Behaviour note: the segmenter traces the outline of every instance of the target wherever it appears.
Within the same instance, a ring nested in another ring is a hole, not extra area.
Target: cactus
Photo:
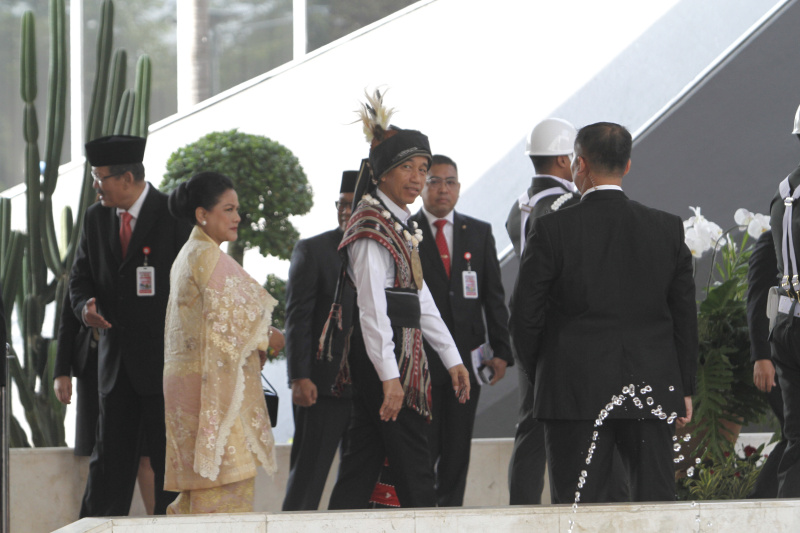
[[[35,21],[32,12],[26,12],[22,17],[21,96],[25,106],[23,130],[26,146],[26,234],[11,230],[11,200],[0,199],[0,277],[3,281],[3,299],[8,309],[6,327],[10,331],[10,307],[16,304],[22,352],[12,349],[17,356],[9,361],[10,374],[15,382],[35,446],[65,446],[64,423],[65,407],[56,400],[52,387],[52,373],[57,345],[56,340],[64,297],[68,288],[68,278],[80,233],[85,210],[94,200],[90,164],[85,164],[77,220],[73,220],[72,210],[66,207],[61,217],[60,240],[53,215],[52,198],[57,184],[66,118],[66,96],[68,75],[65,0],[50,0],[50,58],[44,157],[44,164],[40,166],[39,133],[35,100],[37,95],[35,33]],[[147,135],[151,67],[148,57],[142,55],[137,66],[136,91],[124,91],[127,56],[123,49],[115,53],[112,67],[112,32],[114,8],[112,0],[104,0],[97,44],[98,64],[87,125],[86,141],[114,132]],[[29,446],[27,436],[12,414],[10,442],[11,446]],[[42,335],[46,307],[51,304],[56,306],[52,337]]]

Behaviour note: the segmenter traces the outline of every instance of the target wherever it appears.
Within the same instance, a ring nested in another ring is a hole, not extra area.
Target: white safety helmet
[[[796,135],[800,134],[800,106],[799,106],[796,112],[794,122],[794,130],[793,128],[792,134]]]
[[[542,121],[534,127],[526,144],[526,155],[533,156],[555,156],[572,154],[574,150],[574,142],[577,134],[577,130],[572,124],[565,120],[557,118],[549,118]]]

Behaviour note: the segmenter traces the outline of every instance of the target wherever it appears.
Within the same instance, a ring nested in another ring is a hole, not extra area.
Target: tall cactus
[[[39,132],[35,101],[37,95],[35,33],[35,21],[32,12],[25,12],[22,20],[21,95],[25,106],[23,130],[26,143],[26,164],[25,169],[27,234],[11,231],[11,204],[9,200],[0,200],[0,277],[3,281],[3,298],[8,308],[16,304],[19,329],[23,348],[10,363],[10,373],[16,383],[34,446],[61,446],[65,445],[64,424],[65,407],[55,398],[52,387],[57,335],[61,311],[85,211],[94,199],[90,165],[86,162],[76,220],[68,207],[62,214],[60,240],[53,214],[52,199],[57,184],[66,118],[66,96],[68,75],[65,0],[50,0],[50,57],[44,159],[40,165]],[[146,55],[141,57],[137,66],[136,91],[123,100],[127,54],[121,49],[115,53],[112,67],[112,33],[114,9],[112,0],[104,0],[97,44],[97,69],[87,124],[86,141],[114,132],[147,135],[150,83],[150,63]],[[12,416],[11,446],[28,446],[28,441],[17,420]],[[42,335],[46,306],[55,304],[53,332],[51,338]],[[11,312],[7,314],[9,331]]]

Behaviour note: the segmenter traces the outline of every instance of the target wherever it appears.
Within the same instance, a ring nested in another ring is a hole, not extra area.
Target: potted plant
[[[693,420],[683,431],[681,443],[688,432],[692,437],[681,453],[686,459],[680,462],[680,470],[688,476],[690,485],[696,480],[703,488],[694,491],[707,496],[712,485],[708,478],[711,470],[724,477],[733,467],[730,463],[735,461],[734,445],[742,425],[760,419],[768,409],[765,395],[758,390],[753,383],[745,297],[747,286],[748,263],[754,243],[758,236],[769,228],[768,217],[741,209],[737,210],[734,217],[736,225],[723,232],[719,226],[702,216],[700,208],[692,208],[695,214],[684,222],[686,242],[696,260],[708,252],[712,252],[710,273],[705,282],[704,297],[698,308],[699,355],[697,375],[697,389],[693,399],[694,409]],[[697,481],[702,470],[704,479]],[[736,233],[742,233],[737,242]],[[704,468],[694,468],[701,463]]]

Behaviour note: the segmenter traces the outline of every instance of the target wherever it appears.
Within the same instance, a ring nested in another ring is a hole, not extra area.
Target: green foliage
[[[308,47],[310,51],[318,48],[404,8],[409,5],[413,4],[416,0],[370,0],[366,1],[344,0],[308,0]]]
[[[737,500],[746,499],[754,487],[763,463],[762,453],[764,448],[763,444],[757,449],[749,446],[745,447],[743,457],[732,451],[724,453],[722,457],[715,459],[705,459],[692,475],[678,480],[678,492],[680,500]]]
[[[94,199],[89,164],[85,165],[78,219],[73,221],[71,209],[62,214],[61,243],[57,234],[53,213],[52,199],[57,183],[66,120],[67,62],[66,14],[65,0],[49,0],[50,47],[44,158],[44,165],[40,167],[39,130],[36,109],[36,53],[35,20],[32,12],[26,12],[22,18],[21,81],[20,93],[24,103],[25,174],[27,231],[23,234],[11,230],[11,202],[6,200],[0,201],[0,273],[4,282],[3,294],[8,319],[15,305],[22,348],[12,346],[13,358],[9,360],[10,374],[15,382],[35,446],[65,446],[64,423],[65,407],[56,398],[53,389],[53,368],[57,347],[56,340],[67,283],[85,210]],[[102,16],[98,40],[98,71],[91,100],[87,132],[87,141],[108,133],[103,124],[113,125],[113,121],[104,121],[107,96],[116,98],[108,87],[120,86],[118,75],[108,76],[112,42],[113,2],[105,0],[102,6]],[[140,126],[146,122],[149,87],[149,66],[144,64],[136,85],[145,97],[134,117]],[[10,446],[30,446],[29,441],[17,419],[12,414]],[[43,334],[46,307],[55,303],[52,337]],[[130,105],[134,106],[136,100],[131,98]]]
[[[234,243],[233,249],[259,248],[262,255],[271,255],[288,260],[299,235],[289,220],[289,216],[306,214],[313,204],[311,189],[304,172],[297,159],[286,147],[265,137],[232,130],[223,132],[213,132],[186,146],[179,149],[171,155],[167,163],[167,170],[160,187],[162,191],[169,192],[196,173],[203,171],[221,172],[231,178],[238,195],[242,220],[239,227],[239,239]],[[242,258],[231,252],[240,263]]]
[[[697,392],[694,397],[694,415],[690,430],[697,440],[696,450],[718,460],[732,451],[734,437],[724,424],[728,421],[740,424],[758,420],[768,407],[765,395],[756,388],[753,382],[745,298],[748,263],[753,246],[748,246],[746,232],[739,247],[730,244],[723,246],[720,255],[721,261],[715,265],[717,273],[721,280],[707,288],[706,298],[700,303],[698,316],[699,356],[697,379]]]
[[[278,277],[272,274],[269,274],[266,281],[263,286],[278,302],[272,312],[272,326],[282,331],[284,331],[286,307],[286,280]],[[285,357],[285,351],[281,350],[276,356],[276,359],[281,359]]]
[[[269,274],[266,281],[263,286],[278,302],[273,310],[272,317],[272,325],[280,330],[284,330],[286,307],[286,280],[278,277],[273,274]]]

